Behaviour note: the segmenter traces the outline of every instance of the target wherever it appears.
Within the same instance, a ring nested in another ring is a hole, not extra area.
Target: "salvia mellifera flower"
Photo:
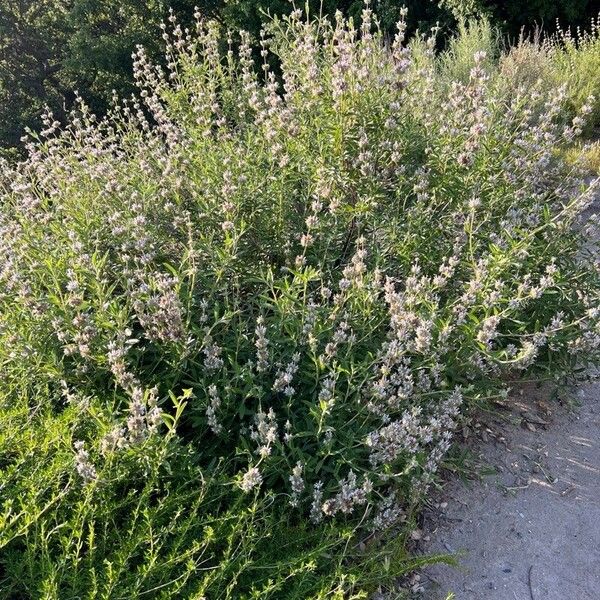
[[[75,467],[77,472],[82,479],[84,483],[89,483],[97,479],[97,472],[91,460],[88,452],[85,448],[85,445],[83,441],[75,441],[74,446],[76,451],[75,460]]]
[[[240,485],[242,491],[248,493],[262,484],[263,479],[261,473],[257,467],[251,467],[243,476]]]

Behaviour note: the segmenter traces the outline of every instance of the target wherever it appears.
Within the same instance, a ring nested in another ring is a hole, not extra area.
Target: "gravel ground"
[[[482,463],[494,466],[497,473],[484,478],[484,482],[467,484],[453,478],[444,488],[443,498],[448,504],[425,514],[424,536],[432,538],[421,547],[424,553],[453,553],[460,560],[457,568],[440,565],[428,568],[421,574],[425,600],[445,600],[451,592],[457,600],[600,600],[600,383],[583,387],[578,394],[576,407],[559,406],[548,399],[548,390],[527,390],[513,402],[508,422],[496,418],[480,428],[476,448]]]

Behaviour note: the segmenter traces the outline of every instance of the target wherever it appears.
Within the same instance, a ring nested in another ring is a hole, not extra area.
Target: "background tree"
[[[597,16],[600,8],[596,0],[565,0],[558,2],[551,0],[531,0],[527,2],[520,0],[440,0],[440,6],[452,13],[455,18],[466,18],[485,15],[506,33],[513,37],[518,36],[522,29],[530,31],[537,27],[541,27],[546,31],[552,31],[556,29],[557,19],[561,26],[584,27],[589,26],[590,19]]]
[[[68,32],[65,27],[69,6],[62,0],[41,0],[37,3],[26,0],[1,0],[0,5],[0,143],[5,147],[11,147],[17,144],[25,126],[32,126],[46,102],[57,109],[71,100],[70,82],[63,72],[64,49],[68,43]]]
[[[151,55],[157,55],[161,44],[159,25],[167,16],[170,5],[180,21],[186,23],[191,20],[194,9],[195,0],[35,0],[0,0],[0,146],[6,149],[18,145],[26,127],[38,128],[40,115],[46,104],[50,106],[58,118],[62,118],[75,99],[76,89],[96,112],[104,112],[114,89],[122,96],[133,90],[131,54],[137,43],[144,45]],[[200,6],[207,16],[214,16],[220,4],[212,0],[208,0]]]

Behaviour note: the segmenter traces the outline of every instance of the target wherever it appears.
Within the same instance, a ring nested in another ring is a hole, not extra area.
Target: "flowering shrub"
[[[598,360],[600,273],[591,238],[596,222],[581,223],[598,185],[565,163],[554,150],[578,136],[592,100],[570,124],[561,119],[566,92],[507,94],[487,76],[484,52],[475,52],[468,80],[438,85],[432,39],[422,40],[420,60],[413,61],[402,23],[388,48],[366,7],[359,32],[339,16],[335,22],[303,20],[299,12],[270,23],[260,41],[261,74],[246,34],[222,56],[217,25],[198,22],[196,32],[183,31],[174,21],[165,27],[168,70],[152,65],[140,47],[134,57],[139,96],[119,104],[100,122],[81,104],[64,131],[47,114],[45,130],[28,142],[29,159],[2,172],[0,304],[3,412],[20,411],[15,429],[59,453],[58,481],[45,469],[46,490],[18,471],[25,458],[4,442],[0,456],[10,473],[0,544],[8,548],[10,585],[43,585],[46,597],[64,597],[67,565],[77,565],[81,576],[69,591],[111,597],[122,577],[129,594],[217,594],[224,597],[267,597],[308,566],[249,574],[236,565],[215,581],[204,570],[229,559],[235,539],[256,540],[246,519],[249,506],[273,516],[287,510],[308,533],[338,532],[335,527],[381,532],[406,520],[433,480],[462,414],[472,403],[508,394],[507,382],[522,375],[560,378]],[[364,589],[364,580],[338,581],[329,580],[286,597],[307,598]],[[107,544],[109,535],[124,539],[121,561],[91,565],[97,535]],[[61,555],[60,546],[69,502],[77,506],[75,546]],[[26,430],[45,418],[61,424],[63,443]],[[211,541],[217,524],[229,531],[216,547],[198,542],[198,526]],[[152,553],[126,549],[128,534],[152,547]],[[103,512],[102,494],[108,507],[122,503],[121,521]],[[149,529],[138,538],[126,514]],[[151,530],[154,517],[161,523],[160,544]],[[26,562],[43,561],[44,568],[27,573]],[[270,55],[277,57],[281,71],[272,71]],[[12,508],[20,494],[24,509]]]
[[[583,105],[589,107],[589,115],[587,119],[587,134],[600,124],[600,84],[596,75],[600,67],[600,40],[599,17],[592,19],[588,30],[577,29],[574,34],[570,29],[563,30],[558,27],[557,33],[549,37],[543,38],[538,30],[532,39],[523,38],[501,58],[500,74],[506,85],[522,84],[540,87],[547,91],[553,87],[566,86],[565,113],[572,117],[577,115]]]
[[[553,60],[556,79],[563,81],[567,84],[570,91],[568,108],[575,112],[584,104],[590,95],[594,96],[596,101],[592,103],[592,111],[589,122],[597,127],[600,123],[600,84],[596,75],[600,67],[600,12],[596,19],[592,19],[589,30],[585,31],[578,28],[574,34],[569,29],[565,31],[560,30],[555,38],[551,40],[549,52]]]

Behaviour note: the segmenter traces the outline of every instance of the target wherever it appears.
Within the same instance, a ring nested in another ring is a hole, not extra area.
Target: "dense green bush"
[[[405,45],[405,21],[389,46],[365,9],[359,32],[342,18],[303,21],[299,11],[269,24],[262,45],[263,76],[258,76],[247,34],[238,49],[220,54],[218,26],[199,22],[191,35],[173,22],[166,27],[167,67],[154,66],[140,47],[134,58],[139,97],[114,106],[105,119],[97,119],[82,102],[64,130],[47,113],[44,132],[28,142],[28,159],[15,166],[1,165],[0,377],[0,587],[11,597],[364,598],[376,580],[411,567],[401,547],[415,508],[433,480],[462,415],[475,403],[507,394],[511,378],[562,378],[598,360],[600,273],[581,219],[597,188],[555,151],[578,135],[582,116],[566,122],[563,92],[507,89],[485,71],[486,54],[476,51],[467,77],[451,83],[447,60],[435,58],[433,36]],[[271,72],[269,56],[276,55],[281,74]],[[397,545],[385,543],[389,530]]]
[[[571,34],[570,30],[559,32],[555,38],[551,40],[549,51],[553,64],[555,81],[564,83],[569,91],[569,108],[573,114],[578,111],[582,105],[586,103],[589,97],[593,95],[592,112],[588,120],[596,126],[600,125],[600,76],[600,32],[598,20],[592,20],[589,31],[577,30],[576,34]]]

